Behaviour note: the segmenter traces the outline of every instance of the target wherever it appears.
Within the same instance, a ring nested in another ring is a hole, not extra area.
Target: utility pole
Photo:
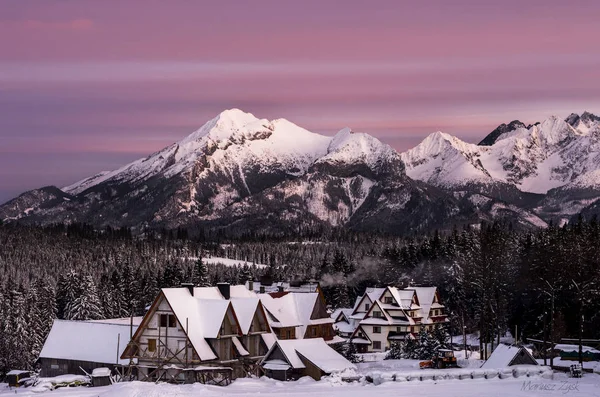
[[[464,311],[462,314],[462,321],[463,335],[463,339],[465,354],[465,358],[468,359],[467,352],[467,347],[466,332],[466,328],[464,318]]]
[[[579,332],[579,363],[582,367],[583,369],[582,343],[583,327],[584,320],[583,309],[583,299],[582,292],[580,288],[577,283],[573,280],[571,280],[574,286],[577,288],[579,301],[579,318],[580,323]]]

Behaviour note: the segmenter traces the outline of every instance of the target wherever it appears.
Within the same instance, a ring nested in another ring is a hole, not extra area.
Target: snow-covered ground
[[[258,263],[254,263],[250,261],[241,260],[237,259],[233,259],[220,257],[203,257],[202,260],[203,263],[209,265],[214,265],[218,264],[230,267],[235,266],[245,266],[243,265],[251,266],[255,265],[259,268],[264,268],[268,265]],[[199,258],[195,257],[186,257],[182,258],[190,261],[195,261]]]
[[[87,387],[67,388],[37,393],[30,388],[8,389],[5,384],[0,384],[0,396],[18,395],[25,396],[60,397],[123,397],[200,396],[205,397],[228,396],[250,396],[273,397],[291,396],[334,397],[353,397],[366,396],[391,397],[415,395],[421,397],[431,397],[436,396],[451,397],[458,396],[462,397],[507,396],[524,397],[577,395],[582,397],[593,396],[600,396],[600,376],[593,374],[587,374],[581,379],[571,379],[562,374],[555,374],[554,380],[535,377],[525,377],[505,379],[481,379],[430,381],[390,382],[377,385],[357,382],[350,384],[334,379],[327,379],[317,382],[309,378],[303,378],[295,382],[281,382],[266,378],[256,379],[238,379],[228,387],[207,386],[199,384],[187,385],[175,385],[138,382],[124,383],[103,387]]]

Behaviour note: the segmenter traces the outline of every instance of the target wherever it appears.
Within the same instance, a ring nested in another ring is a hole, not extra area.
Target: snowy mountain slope
[[[594,171],[600,169],[600,118],[586,112],[582,116],[572,115],[566,121],[554,116],[540,123],[527,127],[522,123],[517,121],[501,126],[485,138],[480,145],[470,144],[450,135],[438,132],[430,135],[416,147],[402,154],[402,158],[406,165],[406,172],[410,177],[445,188],[454,188],[470,184],[510,184],[525,192],[546,194],[549,190],[567,185],[576,181],[580,184],[597,185],[600,180]]]
[[[155,153],[110,172],[103,172],[61,189],[50,187],[30,191],[0,206],[0,220],[37,224],[84,222],[99,226],[125,226],[140,230],[149,227],[216,229],[235,234],[259,231],[277,233],[295,232],[309,228],[340,227],[400,234],[502,219],[512,222],[518,227],[543,227],[548,220],[561,219],[589,206],[600,196],[600,119],[589,113],[569,116],[566,121],[555,117],[527,127],[518,120],[499,127],[477,146],[441,132],[434,133],[413,149],[401,154],[372,136],[345,128],[332,137],[312,133],[284,119],[269,121],[234,108],[223,112],[187,137]]]

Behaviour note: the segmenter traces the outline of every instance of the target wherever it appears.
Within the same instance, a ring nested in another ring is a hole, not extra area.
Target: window
[[[373,341],[373,350],[381,350],[381,342],[379,341]]]
[[[156,350],[156,339],[148,339],[148,351],[151,352],[155,352]]]
[[[393,302],[393,301],[392,297],[385,297],[384,303],[385,302],[387,304],[392,304]]]
[[[174,315],[168,314],[170,315],[164,314],[160,314],[160,327],[167,327],[175,328],[176,326],[176,318]]]
[[[373,329],[373,333],[381,333],[381,327],[379,326],[374,326]]]
[[[403,332],[402,329],[402,327],[398,326],[396,332],[401,333],[399,332]]]
[[[367,303],[365,305],[365,310],[369,311],[368,310],[370,309],[370,305],[371,304]]]
[[[317,331],[316,327],[311,327],[311,336],[315,336],[317,335]]]
[[[287,330],[286,333],[286,339],[292,339],[291,330]]]
[[[377,318],[381,318],[382,317],[382,313],[379,311],[373,311],[373,317]]]

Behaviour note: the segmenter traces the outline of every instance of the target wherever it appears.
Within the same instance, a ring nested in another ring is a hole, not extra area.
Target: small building
[[[539,365],[538,363],[527,349],[521,346],[511,346],[503,344],[499,344],[487,361],[483,364],[481,368],[490,369],[504,368],[509,366],[518,365]]]
[[[279,340],[274,344],[261,362],[262,367],[268,377],[284,381],[298,379],[305,376],[309,376],[316,380],[320,380],[322,376],[326,376],[336,372],[341,372],[348,369],[356,369],[356,366],[334,350],[321,338],[314,338],[312,339]]]
[[[111,375],[111,369],[104,367],[99,367],[101,368],[96,368],[92,371],[91,376],[91,380],[92,386],[96,387],[101,386],[107,386],[112,384]]]
[[[129,360],[120,358],[129,341],[131,334],[135,332],[140,319],[134,317],[133,326],[129,324],[130,319],[116,319],[112,320],[88,321],[55,320],[39,356],[38,362],[41,366],[41,377],[53,377],[68,374],[82,374],[82,370],[90,374],[95,368],[105,367],[112,371],[116,366],[129,365]]]
[[[555,344],[554,350],[559,353],[561,360],[566,360],[579,361],[579,345],[563,344]],[[582,361],[600,361],[600,351],[594,348],[587,346],[582,346]]]
[[[10,370],[6,375],[6,381],[10,387],[18,387],[22,386],[24,381],[27,379],[29,379],[31,375],[29,371],[21,370]]]
[[[333,327],[339,336],[346,339],[350,338],[356,328],[356,321],[350,318],[353,311],[353,308],[342,308],[340,309],[336,309],[330,316],[334,321]]]

